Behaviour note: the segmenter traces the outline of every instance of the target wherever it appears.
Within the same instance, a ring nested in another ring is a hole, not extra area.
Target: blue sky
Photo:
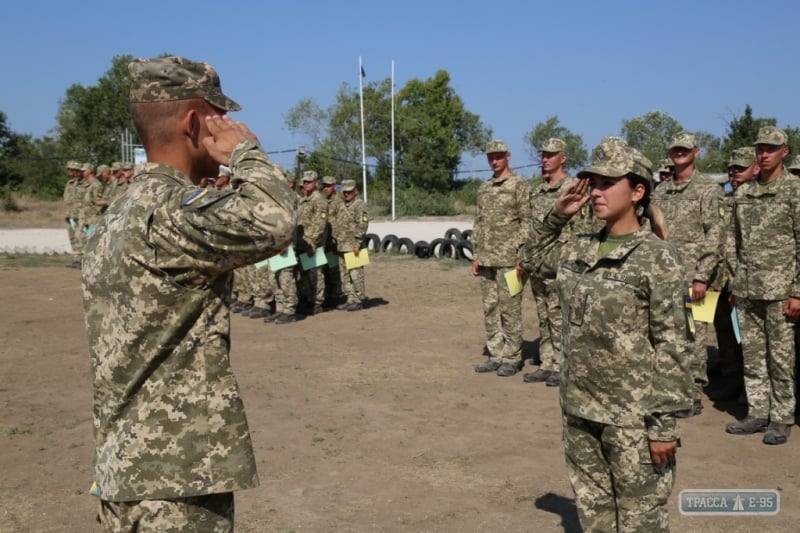
[[[411,78],[430,78],[439,68],[449,71],[453,86],[466,105],[511,146],[513,165],[531,164],[522,138],[535,124],[555,115],[591,148],[604,135],[619,133],[622,120],[657,109],[671,114],[688,129],[724,135],[727,121],[750,104],[756,116],[777,117],[779,126],[799,125],[797,50],[800,42],[800,1],[778,0],[762,3],[736,0],[614,1],[406,1],[385,2],[381,0],[189,2],[175,0],[120,2],[90,0],[71,2],[30,0],[10,3],[3,8],[2,44],[4,80],[0,85],[0,106],[14,131],[41,136],[53,128],[60,100],[71,83],[91,85],[110,68],[112,57],[123,53],[146,58],[167,52],[212,63],[220,73],[224,91],[244,106],[234,117],[248,124],[269,151],[290,149],[309,140],[289,133],[284,123],[285,113],[302,98],[310,97],[326,108],[343,82],[358,86],[358,56],[362,56],[368,82],[390,77],[390,62],[394,60],[398,88]],[[485,159],[466,156],[462,169],[486,169]],[[292,155],[273,155],[276,162],[292,167]]]

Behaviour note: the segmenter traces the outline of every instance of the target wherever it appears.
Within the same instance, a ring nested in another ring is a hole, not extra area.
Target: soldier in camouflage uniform
[[[518,267],[529,234],[532,215],[530,186],[523,178],[511,170],[509,163],[511,155],[505,142],[498,140],[488,142],[485,150],[489,164],[493,171],[493,177],[480,185],[477,194],[477,213],[474,221],[472,238],[474,251],[471,273],[480,280],[487,341],[488,359],[474,366],[476,372],[495,372],[501,377],[514,376],[522,363],[522,292],[511,297],[505,278],[505,273]]]
[[[650,162],[629,146],[602,143],[592,151],[592,166],[578,174],[578,180],[566,188],[549,214],[543,219],[533,219],[533,267],[555,278],[564,312],[562,369],[560,399],[564,423],[564,443],[569,479],[574,491],[581,525],[585,531],[668,532],[667,502],[675,480],[676,456],[680,434],[675,415],[690,408],[692,400],[691,354],[687,352],[684,308],[685,278],[678,253],[672,245],[658,237],[663,235],[656,209],[649,202],[653,187]],[[568,220],[591,200],[595,216],[607,224],[599,233],[574,235],[565,243],[558,237]]]
[[[665,158],[660,161],[659,167],[657,171],[659,178],[658,183],[661,183],[669,181],[673,178],[674,172],[674,166],[670,158]]]
[[[86,162],[83,167],[83,180],[85,187],[83,192],[81,217],[82,221],[82,229],[87,239],[92,235],[100,221],[103,212],[107,205],[103,198],[103,184],[96,176],[94,166]]]
[[[274,254],[290,242],[296,219],[291,197],[254,135],[243,125],[224,115],[240,107],[221,92],[218,76],[210,65],[173,57],[134,61],[129,65],[132,118],[148,157],[124,198],[114,203],[86,246],[83,273],[83,296],[91,361],[94,425],[94,494],[100,498],[99,520],[105,531],[233,531],[233,491],[258,486],[256,464],[240,392],[229,362],[231,270]],[[229,164],[241,184],[237,190],[218,191],[195,186],[203,176],[212,175],[219,163]],[[186,141],[188,136],[199,141],[195,145]]]
[[[298,234],[295,249],[296,253],[313,256],[318,248],[324,247],[325,241],[325,230],[327,222],[327,201],[317,189],[318,185],[318,175],[315,170],[304,171],[302,182],[302,193],[298,207]],[[308,270],[300,269],[300,280],[299,289],[300,297],[308,302],[311,312],[308,314],[318,314],[323,312],[324,293],[325,288],[323,267],[316,267]]]
[[[788,137],[784,131],[773,126],[759,128],[755,145],[759,173],[756,179],[742,185],[736,190],[734,208],[734,234],[736,250],[732,288],[741,331],[744,366],[744,381],[748,403],[748,415],[742,420],[728,424],[725,431],[734,434],[764,433],[764,444],[782,444],[787,441],[795,415],[795,360],[794,327],[800,314],[800,189],[800,182],[791,176],[783,165],[783,160],[788,154]]]
[[[731,294],[730,285],[732,278],[732,266],[735,261],[735,241],[733,237],[733,223],[732,218],[735,190],[744,183],[753,179],[758,170],[755,158],[755,148],[751,147],[736,148],[732,153],[728,165],[729,187],[720,199],[720,209],[722,213],[725,228],[724,234],[723,265],[718,271],[719,284],[722,288],[715,312],[714,323],[717,339],[721,385],[708,391],[709,398],[715,401],[737,399],[743,391],[743,358],[741,346],[737,340],[731,319],[732,308],[729,302]]]
[[[699,154],[694,133],[680,132],[671,141],[669,154],[674,166],[674,178],[660,185],[655,189],[654,202],[663,211],[667,225],[667,239],[679,250],[686,273],[686,293],[691,288],[693,298],[698,301],[704,299],[706,290],[712,287],[718,269],[722,263],[724,221],[720,215],[719,202],[719,185],[695,169],[695,161]],[[692,408],[684,416],[693,416],[702,413],[703,388],[708,384],[707,367],[708,362],[707,341],[709,330],[707,323],[691,322],[689,328],[694,339],[693,350],[694,401]]]
[[[345,253],[351,252],[357,256],[360,254],[362,241],[367,232],[369,220],[367,205],[359,198],[355,180],[347,179],[342,182],[342,192],[343,200],[336,212],[335,217],[332,221],[333,236],[336,244],[340,267],[339,268],[341,284],[346,301],[338,306],[337,310],[358,311],[362,309],[366,300],[364,271],[364,266],[351,269],[346,269],[344,257]]]
[[[298,266],[284,268],[272,273],[274,277],[275,303],[275,312],[264,317],[264,322],[270,323],[271,322],[279,325],[284,324],[293,323],[297,321],[297,317],[298,295],[297,291],[298,279]],[[281,170],[286,185],[290,191],[294,208],[297,209],[299,202],[299,197],[294,190],[294,176]],[[296,242],[296,229],[291,242]],[[283,249],[280,253],[286,253],[287,249]]]
[[[83,249],[83,240],[81,237],[80,218],[82,186],[81,187],[82,173],[81,165],[77,162],[72,160],[67,162],[67,170],[69,178],[65,186],[63,196],[63,200],[65,208],[65,220],[68,224],[67,228],[69,241],[73,255],[73,262],[65,266],[73,268],[80,268]]]
[[[343,202],[341,197],[336,192],[336,178],[332,176],[325,176],[321,178],[322,188],[322,193],[326,200],[327,204],[327,217],[325,233],[325,247],[326,255],[332,256],[336,256],[337,249],[335,239],[333,235],[333,226],[338,212]],[[341,280],[340,264],[338,261],[334,262],[330,261],[323,269],[325,276],[325,300],[327,306],[334,307],[342,304],[343,294]]]
[[[548,386],[558,386],[560,377],[562,313],[559,298],[554,286],[554,281],[543,277],[536,272],[529,272],[531,287],[536,306],[540,332],[539,349],[541,363],[538,369],[523,376],[525,382],[544,382]],[[575,179],[564,168],[567,161],[567,142],[558,138],[549,138],[540,148],[542,167],[542,179],[533,184],[531,201],[533,218],[542,220],[552,208],[554,203],[565,187]],[[591,231],[591,212],[589,206],[585,206],[576,216],[572,217],[567,228],[561,234],[561,240],[568,240],[573,233]],[[527,245],[525,253],[530,254]]]

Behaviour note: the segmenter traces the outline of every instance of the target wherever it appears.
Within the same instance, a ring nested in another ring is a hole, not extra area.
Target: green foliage
[[[15,188],[23,181],[23,177],[14,166],[13,160],[19,157],[20,153],[19,142],[20,144],[20,136],[9,129],[7,122],[7,116],[4,112],[0,111],[0,191],[9,191]]]
[[[532,130],[525,134],[523,139],[526,145],[526,152],[531,159],[536,162],[540,162],[540,152],[539,147],[543,145],[546,140],[553,137],[563,139],[567,144],[567,161],[565,165],[567,169],[580,169],[587,166],[588,158],[588,152],[585,146],[582,135],[573,133],[567,128],[559,124],[559,120],[557,116],[552,116],[547,118],[544,122],[537,123]]]
[[[645,114],[622,122],[621,135],[628,144],[641,152],[655,165],[658,161],[666,156],[671,139],[674,135],[683,130],[682,124],[668,114],[660,111],[652,111]]]
[[[128,97],[130,83],[127,66],[133,57],[127,54],[113,57],[111,68],[99,78],[96,85],[86,87],[77,83],[68,88],[57,115],[59,140],[69,158],[90,162],[95,164],[106,163],[119,159],[121,151],[120,138],[123,131],[127,129],[135,134],[129,111]]]
[[[726,173],[728,158],[722,150],[722,140],[718,137],[708,132],[696,131],[697,144],[701,151],[700,159],[697,160],[696,165],[701,172],[710,173]],[[656,160],[653,164],[657,164]]]
[[[778,122],[773,118],[754,118],[752,109],[748,103],[742,116],[736,116],[732,117],[727,126],[727,135],[723,142],[722,149],[725,154],[729,154],[736,148],[753,146],[756,139],[759,128],[769,125],[775,126]]]

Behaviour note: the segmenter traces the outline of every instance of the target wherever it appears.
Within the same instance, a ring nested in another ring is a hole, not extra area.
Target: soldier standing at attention
[[[310,258],[315,254],[318,248],[324,247],[325,230],[327,222],[327,202],[318,189],[318,175],[316,171],[310,170],[304,172],[302,180],[302,193],[298,207],[298,231],[296,253],[305,253]],[[311,310],[309,314],[321,314],[323,310],[324,293],[325,289],[323,267],[315,267],[308,270],[300,269],[300,295],[306,299]]]
[[[673,178],[674,172],[674,167],[670,158],[661,159],[658,170],[659,179],[658,184],[669,181]]]
[[[668,152],[674,166],[674,178],[660,185],[655,189],[654,202],[663,212],[667,226],[667,238],[679,252],[686,272],[686,294],[691,289],[693,300],[702,301],[722,262],[724,223],[719,210],[719,185],[698,171],[694,164],[699,154],[695,134],[682,131],[673,137]],[[702,412],[703,389],[708,383],[707,367],[708,361],[707,345],[708,324],[699,322],[689,328],[692,335],[694,356],[692,366],[694,384],[693,407],[681,416],[695,416]]]
[[[512,171],[509,165],[511,154],[506,143],[499,139],[488,142],[485,152],[494,176],[480,185],[477,194],[477,212],[473,227],[474,257],[471,268],[472,275],[480,279],[489,360],[476,364],[474,370],[479,373],[496,372],[498,376],[506,377],[515,375],[522,363],[522,293],[510,296],[504,273],[519,266],[522,250],[529,235],[532,216],[530,186],[522,177]]]
[[[65,266],[72,268],[80,268],[81,262],[83,243],[81,236],[80,216],[82,187],[81,186],[82,172],[80,164],[72,159],[67,164],[67,171],[69,178],[65,186],[63,196],[63,200],[65,208],[65,219],[68,225],[67,229],[70,245],[73,255],[73,262]]]
[[[549,387],[559,386],[560,372],[562,313],[558,295],[554,288],[554,280],[546,279],[535,272],[529,272],[532,292],[536,305],[540,331],[539,350],[541,364],[538,369],[523,376],[524,382],[543,382]],[[575,179],[564,170],[567,159],[567,142],[558,138],[549,138],[540,148],[542,172],[542,181],[533,187],[531,201],[534,219],[543,219],[552,208],[553,204],[565,187]],[[562,239],[566,239],[574,232],[592,230],[589,226],[590,211],[588,206],[571,219],[567,230],[562,231]],[[526,247],[525,254],[531,253]]]
[[[669,530],[667,502],[675,480],[675,460],[680,434],[675,416],[692,405],[691,353],[687,352],[684,309],[685,277],[676,248],[662,239],[664,230],[658,210],[649,203],[653,187],[651,163],[633,148],[603,142],[593,150],[591,167],[578,174],[578,180],[567,186],[546,218],[532,220],[533,264],[556,281],[564,312],[563,351],[560,399],[564,424],[564,445],[569,479],[574,491],[581,525],[585,531],[663,532]],[[558,236],[570,219],[591,200],[596,218],[605,222],[605,227],[596,234],[575,234],[565,243]]]
[[[351,311],[358,311],[363,309],[366,300],[364,270],[363,266],[347,270],[343,255],[348,252],[359,255],[362,241],[367,232],[369,220],[367,205],[360,199],[356,185],[355,180],[347,179],[342,182],[342,193],[343,201],[336,212],[336,217],[333,223],[334,240],[336,244],[340,267],[339,268],[342,290],[346,298],[345,302],[339,305],[336,309]]]
[[[744,419],[728,424],[725,431],[732,434],[750,434],[764,431],[763,443],[773,445],[787,442],[795,415],[795,359],[794,328],[800,312],[800,183],[784,168],[783,161],[789,152],[786,132],[773,126],[759,128],[755,146],[759,172],[755,179],[743,184],[736,190],[734,206],[734,233],[736,253],[732,291],[741,329],[744,366],[744,383],[748,404],[748,414]]]
[[[82,219],[82,229],[87,239],[92,235],[97,225],[100,221],[102,213],[107,206],[103,198],[103,184],[96,176],[94,166],[86,162],[83,168],[83,178],[85,185],[83,200]]]
[[[325,235],[325,248],[326,254],[331,254],[336,255],[337,249],[335,239],[333,233],[333,226],[336,222],[337,213],[343,202],[342,197],[336,193],[336,178],[332,176],[325,176],[321,178],[322,188],[322,193],[326,200],[327,204],[327,213]],[[329,263],[323,268],[325,277],[325,303],[330,307],[335,307],[344,302],[341,301],[343,296],[341,281],[341,275],[340,268],[344,267],[337,262],[333,263]]]
[[[124,197],[113,204],[86,247],[82,279],[93,389],[95,495],[101,499],[98,519],[105,531],[233,531],[233,491],[258,486],[256,464],[240,391],[229,362],[231,270],[274,254],[290,242],[295,223],[292,197],[255,137],[243,124],[232,121],[225,113],[241,107],[222,93],[217,73],[210,65],[172,56],[129,63],[131,116],[148,158]],[[237,190],[221,191],[196,187],[202,177],[215,174],[220,163],[228,164],[241,184]]]

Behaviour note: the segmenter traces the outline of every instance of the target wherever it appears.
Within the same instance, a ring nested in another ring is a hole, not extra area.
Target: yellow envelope
[[[517,295],[522,291],[529,275],[525,274],[521,281],[517,276],[516,269],[512,269],[504,274],[507,285],[509,292],[512,297]]]
[[[713,323],[716,307],[721,293],[717,291],[707,291],[703,300],[697,301],[692,300],[692,316],[696,322],[700,322]]]
[[[359,267],[362,267],[369,264],[369,259],[368,250],[365,248],[359,250],[359,255],[357,256],[352,252],[348,252],[344,254],[345,265],[348,270]]]

